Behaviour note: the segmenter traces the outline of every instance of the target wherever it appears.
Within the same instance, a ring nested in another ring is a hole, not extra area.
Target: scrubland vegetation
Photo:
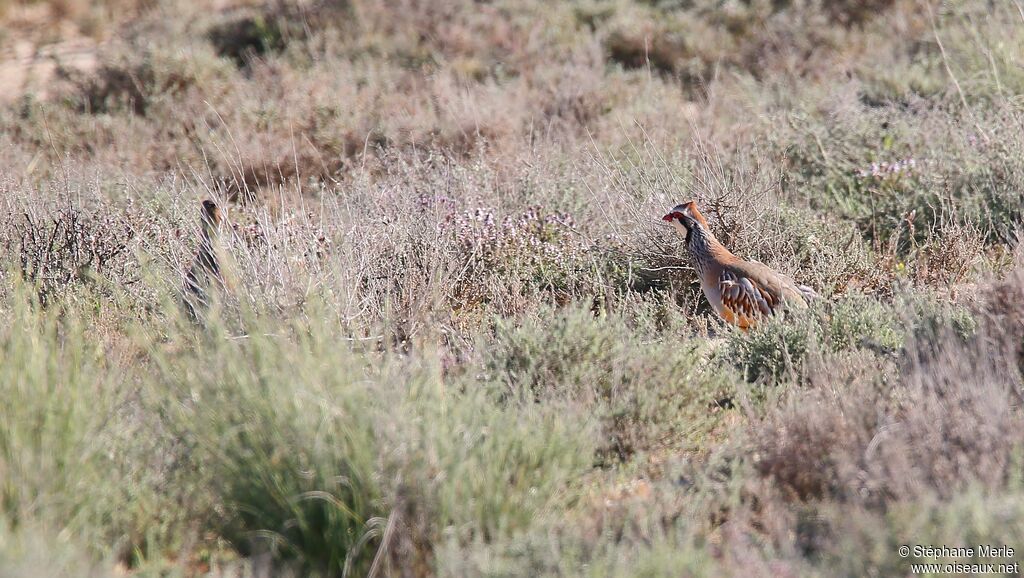
[[[1019,243],[1024,204],[1024,10],[1018,1],[777,0],[498,0],[146,1],[0,1],[0,74],[7,71],[0,120],[0,576],[893,576],[911,571],[898,545],[1008,545],[1024,558],[1024,250]],[[746,333],[724,326],[708,310],[677,234],[658,220],[667,208],[697,198],[717,235],[733,251],[791,275],[823,295],[810,309]],[[201,325],[184,316],[179,293],[196,245],[200,201],[210,197],[226,208],[219,248],[225,276]],[[35,56],[18,62],[10,46],[31,46]]]

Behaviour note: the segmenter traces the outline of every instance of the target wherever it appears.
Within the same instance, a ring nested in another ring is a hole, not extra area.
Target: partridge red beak
[[[682,214],[678,212],[672,212],[662,217],[663,222],[664,221],[671,221],[675,219],[682,218]]]

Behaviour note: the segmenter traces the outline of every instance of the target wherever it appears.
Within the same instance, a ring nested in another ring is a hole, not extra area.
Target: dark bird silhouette
[[[213,282],[221,282],[221,271],[215,249],[215,245],[222,217],[220,209],[213,200],[203,200],[201,214],[201,226],[197,252],[187,273],[184,285],[183,298],[186,310],[190,318],[197,323],[201,321],[201,311],[209,305],[209,296],[208,292]]]

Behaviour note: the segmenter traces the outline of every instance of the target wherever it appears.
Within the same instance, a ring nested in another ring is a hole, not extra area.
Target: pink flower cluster
[[[546,278],[551,275],[562,278],[578,266],[584,254],[585,246],[581,238],[572,232],[573,222],[570,215],[559,212],[545,212],[539,207],[532,207],[519,214],[502,217],[497,217],[493,208],[480,207],[451,213],[439,226],[443,234],[451,235],[454,244],[468,261],[471,269],[482,275],[490,272],[519,273]]]
[[[868,169],[860,169],[856,174],[862,178],[883,178],[913,171],[917,164],[915,158],[907,158],[909,159],[898,160],[894,162],[873,162]]]
[[[416,203],[419,209],[424,210],[430,208],[452,206],[455,204],[455,200],[452,198],[445,195],[430,195],[422,192],[418,197]]]
[[[330,250],[332,242],[329,236],[319,223],[319,218],[312,212],[303,215],[293,212],[286,215],[270,228],[253,220],[245,220],[241,223],[235,221],[231,223],[231,229],[235,236],[248,247],[278,250],[287,247],[308,258],[323,258]]]
[[[492,208],[474,208],[451,214],[441,223],[440,227],[454,235],[457,244],[466,251],[474,252],[480,255],[489,255],[518,247],[528,247],[549,252],[566,244],[566,230],[573,225],[571,216],[564,213],[542,213],[539,207],[532,207],[519,215],[497,218]]]

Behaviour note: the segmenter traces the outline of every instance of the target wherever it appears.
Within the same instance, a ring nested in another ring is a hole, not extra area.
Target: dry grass
[[[647,2],[584,0],[564,3],[432,1],[188,2],[2,3],[4,22],[37,22],[0,37],[0,55],[16,43],[45,47],[90,35],[95,67],[62,62],[0,107],[0,487],[0,575],[25,576],[94,568],[97,575],[491,575],[895,575],[910,572],[898,544],[1007,545],[1024,552],[1021,414],[1024,306],[1019,224],[1024,216],[1020,93],[1024,22],[1014,7],[974,1],[922,10],[918,2]],[[726,246],[811,284],[825,297],[806,312],[744,334],[722,325],[708,311],[676,235],[657,219],[666,208],[696,198]],[[223,279],[200,325],[182,315],[179,291],[196,248],[201,199],[215,199],[226,212],[219,243]]]

